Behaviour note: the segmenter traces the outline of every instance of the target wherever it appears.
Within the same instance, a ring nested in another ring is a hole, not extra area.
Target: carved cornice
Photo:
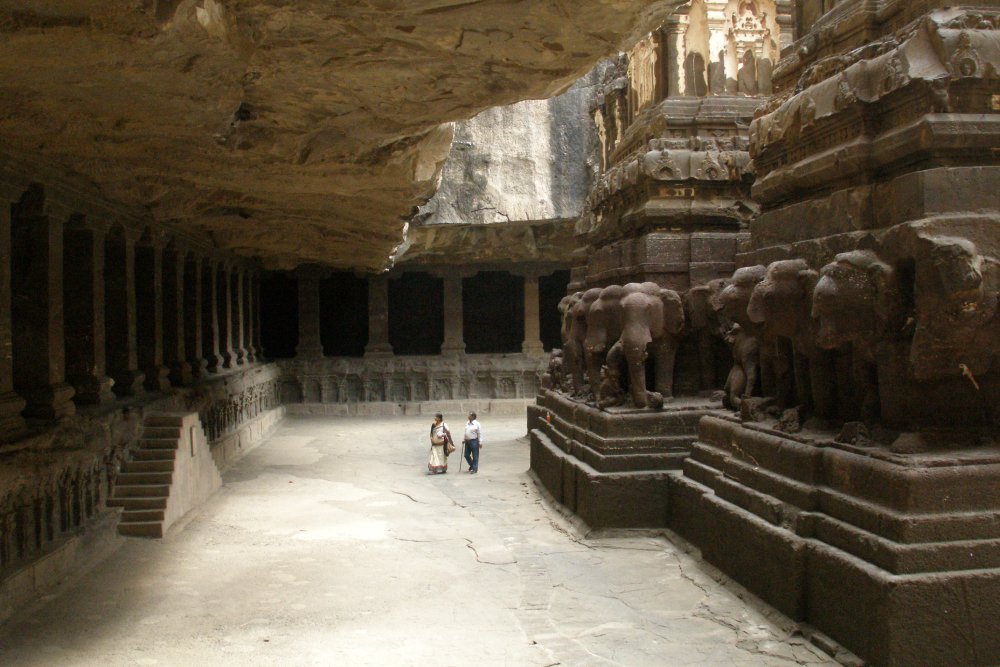
[[[796,89],[762,109],[750,128],[750,150],[758,176],[755,194],[762,195],[766,189],[762,184],[775,170],[788,169],[805,159],[836,147],[852,144],[851,163],[863,167],[871,150],[863,147],[890,128],[897,132],[906,123],[923,118],[932,124],[933,114],[995,114],[1000,108],[1000,21],[1000,10],[936,10],[892,34],[850,52],[818,60],[803,71]],[[966,94],[974,84],[982,88],[974,94]],[[928,150],[928,146],[913,145],[913,150]]]

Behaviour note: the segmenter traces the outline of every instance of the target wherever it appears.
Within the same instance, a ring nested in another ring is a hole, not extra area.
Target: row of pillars
[[[299,340],[296,350],[296,357],[318,358],[323,356],[320,321],[320,283],[323,273],[320,267],[301,267],[297,273],[299,294]],[[466,349],[463,330],[463,278],[474,276],[475,271],[450,270],[443,275],[443,294],[444,338],[441,349],[443,355],[464,354]],[[389,339],[389,275],[369,276],[368,301],[369,339],[365,349],[365,357],[388,357],[394,354]],[[526,274],[524,278],[524,336],[521,353],[540,357],[544,350],[540,335],[539,302],[539,274]]]
[[[74,413],[77,405],[100,404],[146,391],[164,391],[172,385],[184,386],[205,375],[255,362],[259,352],[259,274],[250,264],[183,245],[151,229],[142,231],[76,214],[62,221],[46,213],[43,188],[33,185],[14,206],[0,206],[0,439],[8,439],[22,430],[25,418],[57,419]]]

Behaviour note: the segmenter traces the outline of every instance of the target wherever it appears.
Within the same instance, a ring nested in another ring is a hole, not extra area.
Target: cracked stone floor
[[[801,637],[788,622],[665,537],[646,535],[585,538],[543,499],[526,473],[529,457],[523,417],[484,418],[486,441],[479,475],[459,474],[456,454],[447,475],[426,475],[428,418],[356,419],[288,418],[271,438],[226,471],[223,490],[163,540],[130,539],[87,575],[55,592],[0,630],[0,664],[7,666],[96,665],[353,665],[515,666],[590,665],[816,665],[833,663]],[[457,415],[447,419],[456,432],[464,421]]]

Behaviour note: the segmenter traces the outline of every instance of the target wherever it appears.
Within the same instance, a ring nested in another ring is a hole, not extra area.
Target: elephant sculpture
[[[564,356],[564,373],[570,378],[572,385],[572,394],[577,397],[585,393],[585,351],[584,347],[587,336],[587,320],[590,307],[596,300],[601,292],[601,288],[594,288],[576,294],[580,295],[567,304],[567,322],[564,326],[566,333],[563,350]],[[591,385],[591,390],[596,393],[598,385]]]
[[[907,267],[913,279],[907,290],[912,292],[914,327],[909,357],[911,371],[917,380],[934,380],[965,375],[977,376],[989,372],[1000,356],[1000,315],[998,307],[998,291],[1000,287],[1000,262],[995,258],[980,254],[975,243],[966,238],[936,234],[920,225],[902,225],[889,232],[884,240],[886,254],[894,258],[894,265]]]
[[[857,250],[837,255],[834,261],[823,267],[813,293],[812,316],[817,321],[816,342],[819,347],[827,349],[841,348],[850,345],[852,350],[852,372],[861,397],[861,416],[863,421],[870,424],[876,422],[880,413],[880,401],[876,361],[879,349],[902,328],[901,302],[894,270],[871,250]]]
[[[671,398],[673,393],[673,374],[679,335],[684,327],[684,310],[681,298],[675,291],[661,287],[655,283],[647,282],[641,284],[631,283],[624,287],[621,303],[621,335],[608,352],[606,366],[616,371],[624,360],[628,368],[630,393],[636,408],[661,407],[665,398]],[[651,352],[653,357],[655,373],[655,391],[651,392],[647,390],[645,363]]]
[[[814,411],[824,417],[835,417],[835,372],[829,357],[816,346],[816,327],[812,315],[812,300],[814,289],[820,276],[802,259],[776,261],[769,265],[764,277],[754,288],[747,309],[747,317],[758,326],[764,341],[771,345],[775,368],[775,396],[780,407],[791,407],[790,399],[794,398],[794,404],[807,412]],[[793,372],[787,373],[789,366]]]
[[[728,283],[728,279],[715,279],[707,283],[690,288],[683,296],[685,312],[686,335],[693,341],[698,353],[700,385],[703,390],[717,389],[719,384],[716,372],[716,362],[720,355],[720,347],[725,344],[723,326],[715,306],[718,296]]]
[[[612,285],[601,289],[589,307],[586,314],[586,334],[583,347],[587,376],[592,390],[598,399],[601,378],[600,371],[610,348],[621,335],[622,323],[622,299],[629,290],[633,289],[634,282],[626,286]]]
[[[734,362],[726,383],[727,387],[742,386],[742,390],[735,395],[726,399],[727,406],[734,409],[738,407],[738,400],[752,395],[757,382],[761,364],[760,353],[760,344],[755,325],[750,320],[746,312],[754,287],[764,278],[766,267],[759,265],[737,269],[725,287],[719,292],[715,302],[715,308],[721,322],[727,331],[727,339],[732,347]],[[741,382],[735,379],[742,374]]]

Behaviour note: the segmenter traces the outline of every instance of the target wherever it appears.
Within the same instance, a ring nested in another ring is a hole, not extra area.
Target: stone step
[[[162,521],[143,521],[131,522],[121,521],[118,526],[118,531],[120,535],[135,537],[145,537],[162,538]]]
[[[166,498],[169,494],[170,489],[169,485],[155,485],[151,484],[129,485],[124,485],[116,483],[113,492],[113,498],[157,497],[162,497]]]
[[[174,456],[166,459],[138,460],[127,461],[123,464],[122,473],[128,474],[135,473],[143,473],[172,472],[174,468]],[[150,450],[153,451],[163,451],[161,450]]]
[[[113,497],[108,499],[106,504],[111,507],[122,507],[129,511],[135,510],[164,509],[166,508],[168,498],[165,496],[160,497]]]
[[[140,441],[140,448],[145,449],[169,449],[176,450],[178,445],[178,438],[150,438],[144,436]]]
[[[144,426],[141,437],[144,439],[148,438],[157,439],[176,439],[180,437],[181,431],[180,427],[154,427]]]
[[[156,426],[179,427],[183,421],[183,417],[179,415],[165,414],[149,414],[144,417],[144,426]]]
[[[116,479],[116,485],[128,486],[147,485],[165,485],[169,487],[172,481],[172,470],[170,471],[138,472],[124,472],[119,474]]]
[[[173,462],[175,458],[177,450],[176,449],[140,449],[134,452],[134,457],[133,462],[140,461]]]
[[[121,522],[136,522],[163,521],[165,513],[165,509],[126,509],[121,516]]]

